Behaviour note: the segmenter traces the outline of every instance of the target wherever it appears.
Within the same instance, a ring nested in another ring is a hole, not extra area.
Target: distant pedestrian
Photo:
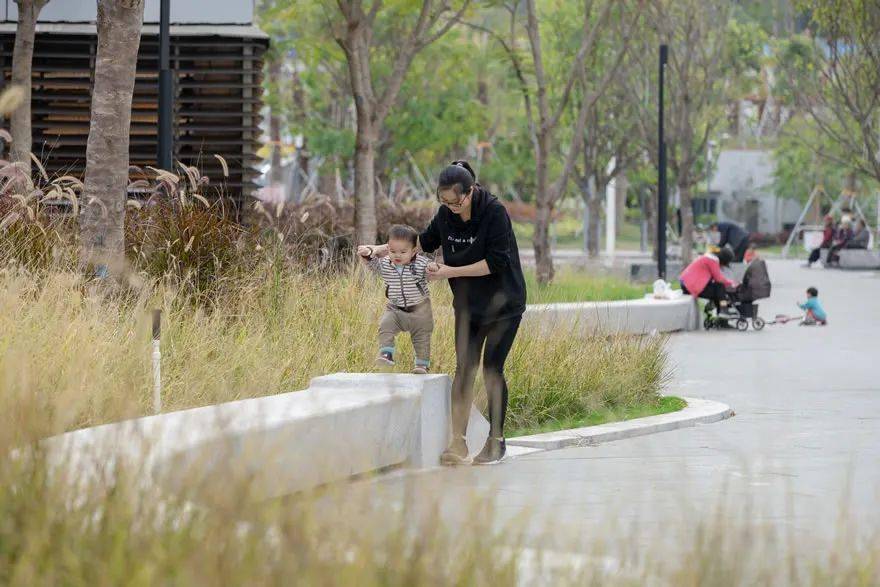
[[[749,244],[750,233],[736,224],[731,222],[716,222],[711,224],[709,228],[714,244],[721,248],[728,246],[733,250],[733,262],[743,262],[745,254]]]
[[[824,217],[823,237],[820,245],[812,250],[809,256],[806,266],[809,267],[820,259],[822,249],[830,249],[834,241],[835,229],[833,217],[829,214]]]
[[[814,287],[809,287],[806,291],[807,297],[806,302],[797,305],[806,312],[801,325],[827,325],[827,315],[818,298],[818,290]]]
[[[379,324],[379,354],[376,361],[379,366],[394,366],[395,340],[397,335],[404,331],[410,333],[415,353],[415,365],[412,372],[416,374],[426,374],[430,365],[430,347],[433,328],[433,318],[427,280],[427,269],[432,262],[426,257],[417,254],[418,232],[410,226],[395,225],[390,228],[388,244],[381,247],[381,255],[378,246],[359,246],[357,252],[361,261],[382,278],[385,284],[386,307]]]
[[[839,265],[840,249],[866,249],[870,241],[870,234],[863,220],[858,220],[855,232],[850,227],[849,223],[843,222],[836,241],[830,249],[826,258],[826,266],[830,266],[835,264]]]

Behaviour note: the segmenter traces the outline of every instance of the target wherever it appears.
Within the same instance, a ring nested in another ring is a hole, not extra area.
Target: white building
[[[762,150],[734,149],[736,150],[723,150],[713,168],[710,186],[710,201],[707,211],[714,211],[717,215],[718,220],[736,222],[751,232],[775,233],[795,225],[801,210],[801,204],[795,200],[780,198],[773,191],[773,174],[775,166],[771,151]]]

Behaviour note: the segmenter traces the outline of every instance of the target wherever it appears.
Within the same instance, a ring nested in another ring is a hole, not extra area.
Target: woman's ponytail
[[[463,160],[455,160],[441,172],[438,181],[438,191],[452,189],[459,196],[467,192],[471,187],[477,183],[476,179],[476,175],[469,163]]]

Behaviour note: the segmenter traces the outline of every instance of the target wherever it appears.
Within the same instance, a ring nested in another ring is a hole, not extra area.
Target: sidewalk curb
[[[511,438],[507,439],[507,444],[512,447],[524,447],[536,449],[551,450],[572,447],[590,446],[602,443],[695,426],[699,424],[715,423],[733,416],[734,412],[728,405],[714,401],[696,398],[682,397],[687,402],[688,406],[677,412],[594,426],[571,429]]]

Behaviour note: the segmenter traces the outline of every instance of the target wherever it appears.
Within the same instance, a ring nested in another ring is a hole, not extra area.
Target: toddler
[[[814,287],[807,288],[807,299],[805,303],[797,305],[802,309],[806,311],[801,325],[827,325],[827,315],[818,299],[818,290]]]
[[[427,374],[430,363],[430,345],[433,328],[433,317],[427,282],[426,269],[432,262],[427,258],[416,253],[418,232],[409,226],[395,225],[390,228],[387,255],[381,256],[375,255],[373,246],[359,246],[356,252],[363,263],[384,280],[387,303],[379,325],[379,355],[376,360],[378,366],[394,366],[395,337],[402,332],[410,332],[415,354],[415,366],[412,372],[416,374]]]

